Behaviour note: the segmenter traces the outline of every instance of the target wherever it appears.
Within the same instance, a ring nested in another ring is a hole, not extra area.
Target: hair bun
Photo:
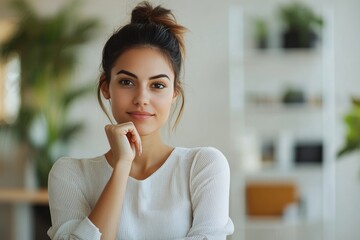
[[[138,23],[143,24],[150,23],[151,21],[151,13],[153,9],[151,5],[150,4],[146,2],[141,2],[137,7],[133,9],[131,16],[131,23],[135,23],[134,24]]]
[[[156,24],[161,25],[165,27],[175,36],[178,41],[183,57],[185,53],[184,41],[183,36],[187,29],[181,25],[177,24],[175,17],[171,11],[171,10],[164,8],[160,6],[153,7],[148,1],[143,1],[136,6],[133,10],[131,16],[131,24]]]
[[[161,6],[158,6],[154,8],[153,7],[149,2],[145,1],[139,4],[133,9],[131,19],[131,23],[147,24],[150,23],[163,24],[161,19],[164,19],[164,17],[168,18],[170,14],[171,15],[172,15],[170,10],[162,8]]]

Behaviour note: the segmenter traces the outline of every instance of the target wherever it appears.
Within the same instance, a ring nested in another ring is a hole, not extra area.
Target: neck
[[[157,133],[152,135],[145,136],[141,136],[142,149],[142,153],[141,156],[137,155],[136,156],[133,162],[133,164],[145,169],[150,166],[151,166],[157,162],[160,157],[169,151],[171,151],[172,148],[163,143],[162,139],[161,138],[160,132]]]
[[[136,156],[133,162],[132,167],[130,172],[130,176],[134,178],[139,180],[143,180],[150,176],[162,166],[169,156],[173,149],[173,148],[164,144],[161,139],[160,133],[150,136],[141,136],[142,146],[142,152],[141,156]]]

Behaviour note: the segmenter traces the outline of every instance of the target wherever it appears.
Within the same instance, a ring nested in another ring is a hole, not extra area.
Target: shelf
[[[247,227],[258,228],[265,228],[280,227],[297,225],[298,226],[314,226],[315,224],[321,226],[322,222],[321,220],[312,220],[312,221],[301,219],[300,218],[293,221],[287,221],[281,218],[273,217],[248,217],[245,222]]]
[[[305,240],[313,240],[324,239],[324,234],[323,229],[324,221],[320,218],[315,220],[297,219],[291,219],[287,220],[279,218],[278,219],[274,218],[248,218],[244,221],[245,239],[248,240],[266,240],[270,239],[283,240]]]
[[[320,48],[297,48],[289,49],[279,48],[257,49],[254,48],[252,49],[245,50],[244,59],[259,58],[291,58],[295,59],[298,58],[304,59],[302,58],[308,58],[321,57],[322,55],[322,49]]]
[[[48,204],[48,193],[46,189],[33,190],[21,189],[0,189],[0,203],[19,203],[40,204],[44,204],[44,205]]]
[[[250,130],[258,136],[262,142],[267,137],[273,138],[277,139],[284,131],[290,132],[290,133],[294,140],[308,139],[312,140],[314,139],[322,141],[323,137],[324,109],[320,106],[309,104],[270,104],[268,105],[264,104],[260,105],[256,104],[245,104],[243,110],[241,111],[233,113],[234,124],[240,124],[238,130],[239,134],[244,131],[239,128]]]
[[[298,176],[312,176],[317,175],[322,173],[323,169],[322,165],[320,164],[301,164],[293,166],[287,169],[281,169],[277,167],[273,166],[274,167],[264,167],[256,171],[248,172],[249,171],[242,173],[248,178],[250,178],[255,177],[253,178],[262,177],[266,178],[269,177],[273,178],[275,177],[280,179],[283,178]]]
[[[245,105],[245,109],[244,109],[246,113],[267,114],[271,113],[272,114],[286,114],[297,113],[306,114],[317,113],[321,113],[323,109],[322,106],[313,104],[301,103],[293,103],[289,104],[279,103],[268,103],[259,104],[251,103]]]

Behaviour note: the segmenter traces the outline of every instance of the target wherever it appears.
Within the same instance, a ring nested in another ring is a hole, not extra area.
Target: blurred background
[[[334,239],[355,240],[360,236],[360,210],[358,206],[360,199],[360,56],[359,37],[360,1],[356,0],[209,0],[157,1],[153,4],[160,4],[173,10],[178,21],[189,29],[186,39],[187,53],[183,79],[185,84],[186,104],[183,118],[175,132],[164,128],[164,136],[171,145],[188,147],[213,146],[221,150],[228,159],[231,170],[230,214],[235,226],[235,233],[228,239],[243,240],[330,240]],[[131,9],[140,1],[109,1],[32,0],[20,1],[0,0],[0,239],[20,240],[47,239],[46,232],[50,224],[46,187],[48,171],[59,156],[90,157],[102,154],[109,148],[103,128],[109,122],[96,101],[96,86],[100,71],[101,53],[104,43],[114,30],[129,21]]]

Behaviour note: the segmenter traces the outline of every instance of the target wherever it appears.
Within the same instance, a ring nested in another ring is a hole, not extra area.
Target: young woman
[[[184,50],[183,36],[185,28],[177,24],[171,11],[160,6],[153,8],[148,2],[142,2],[132,12],[131,22],[118,30],[110,37],[103,49],[102,66],[103,72],[99,80],[98,95],[101,107],[106,111],[101,100],[101,95],[110,102],[112,115],[117,123],[105,126],[105,130],[111,149],[102,156],[86,159],[60,158],[54,165],[49,176],[49,196],[52,224],[48,232],[51,239],[111,240],[116,239],[224,239],[233,232],[233,225],[229,217],[229,169],[227,161],[221,152],[212,147],[192,148],[170,147],[162,141],[160,131],[168,120],[173,105],[180,101],[181,105],[176,124],[181,115],[184,101],[182,85],[179,76],[183,60]]]

